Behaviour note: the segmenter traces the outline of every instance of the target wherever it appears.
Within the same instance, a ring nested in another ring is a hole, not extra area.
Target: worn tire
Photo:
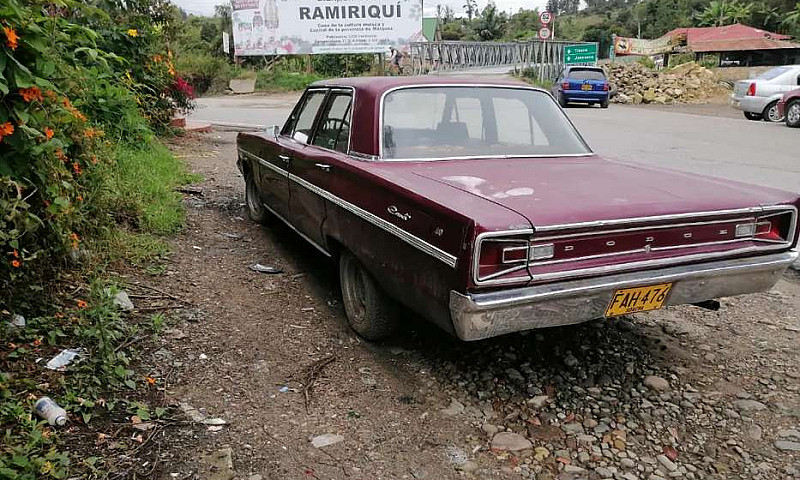
[[[605,100],[601,102],[600,105],[601,108],[606,109],[609,107],[609,100]]]
[[[782,122],[783,118],[779,116],[777,104],[779,102],[775,101],[767,105],[762,115],[764,120],[765,121],[775,123]]]
[[[350,327],[362,337],[368,340],[379,340],[389,337],[397,330],[398,322],[397,313],[398,309],[394,301],[380,289],[377,283],[358,260],[349,252],[345,251],[340,255],[339,264],[339,273],[343,302]]]
[[[753,121],[759,121],[763,119],[763,115],[761,114],[749,112],[743,112],[746,119]]]
[[[266,224],[269,218],[269,212],[263,205],[261,202],[258,187],[251,174],[247,174],[245,177],[246,186],[245,191],[245,202],[248,215],[251,220],[260,224]]]
[[[786,117],[786,122],[787,126],[794,128],[800,128],[800,100],[795,100],[787,104],[786,109],[787,114]]]

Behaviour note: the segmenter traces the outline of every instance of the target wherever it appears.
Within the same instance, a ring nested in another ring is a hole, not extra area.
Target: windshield
[[[604,81],[606,78],[604,73],[602,70],[590,69],[572,69],[569,73],[567,78],[575,80],[593,80]]]
[[[778,67],[771,69],[764,73],[758,76],[757,79],[768,80],[772,80],[783,74],[791,69],[788,67]]]
[[[426,159],[481,156],[554,156],[587,154],[591,152],[554,101],[547,93],[526,88],[465,86],[461,87],[432,87],[400,89],[386,95],[383,106],[382,157],[386,159]]]

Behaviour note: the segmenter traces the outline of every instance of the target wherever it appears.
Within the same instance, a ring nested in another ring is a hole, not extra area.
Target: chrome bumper
[[[466,295],[453,291],[450,295],[450,310],[455,332],[460,339],[467,341],[478,340],[525,330],[575,324],[603,317],[616,289],[675,282],[664,306],[696,303],[717,298],[769,290],[777,283],[783,273],[798,257],[798,252],[793,250],[784,253],[635,272],[603,277]]]

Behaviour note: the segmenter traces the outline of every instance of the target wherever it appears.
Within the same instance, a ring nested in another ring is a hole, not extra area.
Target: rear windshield
[[[601,70],[593,69],[571,69],[567,77],[567,78],[577,80],[595,80],[602,81],[606,79],[605,73]]]
[[[483,87],[429,87],[400,89],[386,95],[383,106],[382,157],[386,159],[421,159],[487,156],[555,156],[589,154],[589,149],[550,95],[541,91],[523,88]]]
[[[777,67],[771,69],[764,73],[758,76],[757,79],[768,80],[772,80],[789,71],[791,69],[788,67]]]

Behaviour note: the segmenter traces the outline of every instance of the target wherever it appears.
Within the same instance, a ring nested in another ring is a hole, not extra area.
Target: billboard
[[[651,40],[623,37],[616,36],[614,40],[614,53],[619,56],[630,55],[653,55],[667,53],[671,52],[681,41],[681,36],[676,36],[672,37],[668,36],[664,36],[657,39]]]
[[[414,41],[423,41],[422,28],[423,0],[232,0],[232,13],[235,56],[289,54],[354,53],[385,52],[390,46],[403,47]]]

